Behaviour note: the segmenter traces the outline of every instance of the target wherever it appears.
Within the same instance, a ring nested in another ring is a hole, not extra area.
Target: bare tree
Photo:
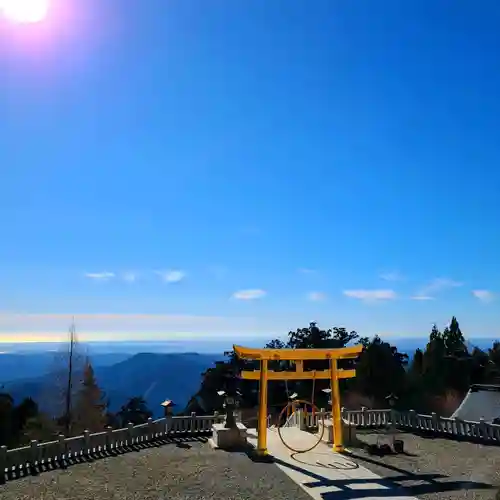
[[[79,388],[83,377],[86,359],[85,349],[78,341],[74,320],[73,320],[69,329],[67,341],[62,344],[59,350],[55,353],[54,360],[54,366],[41,393],[39,401],[40,405],[46,413],[56,420],[61,430],[68,436],[72,434],[73,408],[73,403],[75,395]]]
[[[65,399],[65,412],[64,417],[66,435],[70,435],[71,425],[71,407],[72,397],[73,375],[73,362],[76,332],[75,329],[74,318],[70,327],[69,338],[68,365],[68,371],[66,392]]]

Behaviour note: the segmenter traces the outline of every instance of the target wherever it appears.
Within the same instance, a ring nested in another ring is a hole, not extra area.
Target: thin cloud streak
[[[122,277],[124,281],[129,283],[133,283],[137,280],[138,276],[136,273],[132,272],[126,272],[128,273],[124,273]]]
[[[309,268],[299,268],[298,271],[299,274],[308,275],[312,275],[317,274],[317,270]]]
[[[414,300],[430,300],[434,299],[434,295],[449,289],[460,287],[464,284],[451,279],[445,278],[436,278],[429,283],[418,291],[412,298]]]
[[[186,275],[185,271],[179,270],[170,270],[166,271],[157,271],[157,273],[165,282],[170,283],[177,283],[185,279]]]
[[[472,292],[473,296],[477,298],[479,300],[486,303],[491,302],[493,301],[495,297],[493,293],[491,291],[482,289],[480,290],[473,290]]]
[[[232,295],[233,298],[239,300],[254,300],[262,298],[266,295],[266,291],[265,291],[261,289],[248,289],[244,290],[240,290],[236,292]]]
[[[314,292],[309,292],[307,296],[308,300],[314,302],[320,302],[326,300],[326,294],[325,294],[322,292],[316,291],[312,291]]]
[[[343,291],[343,294],[348,297],[368,302],[377,301],[389,300],[393,300],[396,298],[396,294],[394,290],[388,289],[377,289],[373,290],[361,289],[355,290],[347,290]]]
[[[391,272],[389,272],[380,274],[380,278],[385,281],[393,282],[400,281],[404,280],[404,278],[399,272],[395,271]]]
[[[85,273],[85,277],[93,280],[100,281],[104,281],[109,280],[115,277],[115,273],[105,271],[107,272],[100,272],[94,273],[96,272],[90,273]]]

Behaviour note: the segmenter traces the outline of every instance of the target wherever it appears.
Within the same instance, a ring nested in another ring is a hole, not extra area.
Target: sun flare
[[[46,18],[49,8],[49,0],[0,0],[0,10],[7,19],[12,22],[25,24],[32,23],[37,23],[42,21]]]

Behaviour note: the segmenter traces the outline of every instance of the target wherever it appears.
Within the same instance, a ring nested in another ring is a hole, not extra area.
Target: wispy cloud
[[[109,272],[99,272],[95,273],[85,273],[85,277],[93,280],[100,281],[104,281],[109,280],[115,277],[115,273]]]
[[[181,281],[185,278],[186,274],[184,271],[180,270],[169,270],[167,271],[158,271],[157,273],[165,282],[170,283],[177,283]]]
[[[326,294],[325,294],[322,292],[317,291],[313,291],[308,293],[307,297],[309,301],[318,302],[326,300]]]
[[[462,283],[446,278],[436,278],[428,284],[420,289],[412,298],[414,300],[433,300],[435,295],[445,290],[462,286]]]
[[[231,296],[234,298],[238,300],[253,300],[261,298],[265,296],[267,292],[261,289],[247,289],[245,290],[241,290],[236,292]]]
[[[369,302],[375,301],[392,300],[396,298],[396,294],[394,290],[388,289],[376,289],[372,290],[360,289],[355,290],[347,290],[343,291],[343,294],[348,297]]]
[[[397,271],[394,271],[390,272],[382,273],[378,276],[383,280],[391,282],[401,281],[405,278]]]
[[[312,275],[317,274],[317,271],[315,269],[309,268],[299,268],[298,271],[298,273],[305,275]]]
[[[416,295],[411,297],[412,300],[425,301],[434,300],[434,297],[429,296],[425,295]]]
[[[493,293],[491,291],[482,289],[484,290],[473,290],[472,293],[476,298],[483,302],[489,302],[493,301],[495,297]]]
[[[127,282],[129,283],[133,283],[137,280],[138,276],[137,273],[131,272],[127,272],[122,275],[122,279]]]

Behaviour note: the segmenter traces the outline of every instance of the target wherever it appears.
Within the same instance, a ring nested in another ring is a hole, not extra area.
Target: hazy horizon
[[[416,315],[410,322],[404,317],[407,326],[403,329],[396,329],[397,324],[391,325],[395,312],[390,304],[380,303],[366,303],[364,307],[364,312],[350,321],[341,308],[337,313],[308,315],[292,310],[287,315],[287,320],[280,319],[279,313],[251,314],[253,307],[249,304],[248,315],[218,316],[214,315],[196,316],[184,314],[136,313],[20,313],[0,311],[0,343],[35,342],[61,342],[67,338],[70,325],[74,322],[78,338],[83,341],[91,342],[132,341],[184,341],[188,342],[207,341],[227,341],[244,342],[248,339],[255,339],[266,343],[269,339],[286,337],[287,333],[308,325],[312,319],[322,328],[329,328],[333,326],[344,326],[348,331],[355,330],[361,336],[373,337],[375,334],[387,339],[404,338],[419,338],[428,336],[434,323],[442,330],[448,325],[453,314],[436,314],[435,321],[428,321],[424,315]],[[462,331],[467,338],[484,338],[488,335],[478,334],[474,318],[467,315],[465,319],[458,317]],[[397,323],[402,323],[404,315],[400,312],[401,318]],[[489,307],[489,312],[493,315],[493,309]]]
[[[267,341],[260,338],[249,338],[241,342],[235,342],[229,339],[225,340],[216,339],[200,341],[196,340],[188,341],[170,341],[144,340],[122,341],[118,340],[81,342],[81,345],[88,349],[88,354],[119,353],[136,354],[142,352],[171,353],[186,353],[215,354],[220,355],[224,352],[231,350],[233,345],[239,343],[248,347],[263,347]],[[58,351],[63,349],[67,342],[28,342],[0,343],[0,354],[32,353]],[[412,355],[416,348],[425,348],[428,337],[406,337],[400,338],[384,339],[397,346],[400,351]],[[484,350],[492,346],[496,339],[492,337],[482,337],[474,339],[465,339],[469,344]]]

